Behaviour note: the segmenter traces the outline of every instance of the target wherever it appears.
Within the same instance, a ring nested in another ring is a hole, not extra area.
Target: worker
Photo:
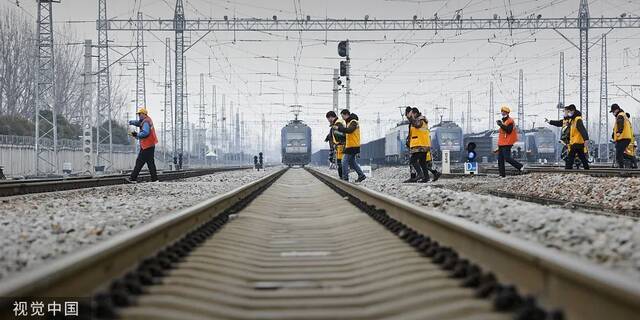
[[[343,174],[342,171],[342,167],[344,155],[344,146],[346,139],[345,134],[333,128],[333,127],[339,123],[344,127],[345,124],[344,120],[339,118],[334,111],[330,111],[326,113],[326,118],[330,125],[330,132],[327,138],[328,139],[332,149],[334,152],[334,157],[338,172],[339,177],[342,179]]]
[[[559,120],[550,120],[545,117],[545,122],[553,126],[562,128],[561,129],[560,141],[563,145],[563,154],[562,158],[565,162],[565,166],[567,161],[568,157],[569,136],[571,119],[569,116],[569,110],[570,106],[574,106],[571,108],[575,108],[575,105],[571,104],[573,105],[567,106],[564,107],[564,112],[563,119]],[[581,161],[576,161],[574,160],[578,169]]]
[[[589,139],[588,133],[584,125],[581,112],[576,109],[575,105],[569,105],[567,108],[570,120],[569,137],[569,149],[568,158],[565,165],[565,169],[572,169],[576,156],[580,159],[582,165],[585,170],[590,170],[587,155],[588,151],[586,147],[586,143]]]
[[[138,120],[133,120],[129,121],[129,125],[135,126],[140,128],[139,132],[134,131],[129,134],[140,141],[140,150],[137,157],[135,165],[130,177],[130,182],[136,182],[140,171],[146,163],[151,177],[151,181],[158,181],[156,168],[154,158],[155,146],[158,142],[158,141],[152,119],[149,116],[146,108],[142,107],[137,110]]]
[[[357,172],[358,176],[356,182],[361,182],[367,178],[362,171],[356,160],[356,156],[360,153],[360,129],[358,121],[359,120],[356,114],[352,114],[348,109],[341,110],[341,117],[346,122],[346,127],[343,123],[337,122],[333,127],[333,129],[346,134],[342,170],[342,179],[349,182],[349,169],[352,168]]]
[[[420,112],[418,108],[412,108],[410,115],[410,139],[409,146],[411,155],[410,162],[416,172],[416,176],[404,182],[429,182],[430,180],[429,174],[430,169],[426,160],[431,160],[430,155],[431,139],[427,119]],[[434,180],[437,180],[440,174],[435,171],[434,176]]]
[[[615,144],[616,154],[616,160],[620,168],[625,168],[625,160],[631,160],[632,167],[637,165],[636,162],[635,155],[629,153],[633,153],[633,142],[634,138],[633,129],[628,115],[620,108],[618,104],[612,104],[610,111],[616,119],[613,129],[612,138]]]
[[[499,128],[498,131],[499,135],[498,140],[498,161],[499,173],[501,177],[506,177],[505,161],[510,164],[521,172],[524,166],[520,163],[512,158],[511,150],[513,146],[518,140],[517,127],[516,129],[515,121],[509,116],[511,109],[504,105],[501,110],[502,119],[496,121]]]
[[[407,136],[405,142],[405,144],[408,151],[410,149],[411,129],[411,115],[412,107],[408,106],[405,109],[405,117],[408,123],[408,127]],[[414,166],[410,163],[409,164],[410,179],[415,179],[417,176]]]
[[[625,150],[625,159],[630,161],[631,165],[630,167],[633,169],[637,169],[638,168],[637,163],[637,156],[636,158],[637,150],[637,140],[635,139],[635,135],[633,127],[633,124],[630,122],[631,134],[632,137],[631,142],[627,148]],[[627,119],[631,122],[631,115],[628,113],[626,113]]]

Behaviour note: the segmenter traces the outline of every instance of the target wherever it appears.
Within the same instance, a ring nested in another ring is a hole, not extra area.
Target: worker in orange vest
[[[146,108],[140,107],[137,112],[138,120],[133,120],[129,121],[129,124],[140,128],[139,132],[134,131],[129,134],[140,141],[140,150],[137,157],[135,166],[130,177],[130,182],[136,182],[140,171],[145,164],[147,164],[152,181],[158,181],[157,174],[154,158],[155,146],[158,142],[158,141],[152,119],[148,115]]]
[[[513,119],[509,117],[510,108],[504,105],[501,109],[502,120],[497,120],[497,125],[499,126],[498,133],[499,133],[498,140],[498,159],[499,173],[501,177],[506,177],[505,161],[507,162],[520,171],[523,169],[523,165],[512,158],[511,150],[513,146],[518,140],[517,128]]]

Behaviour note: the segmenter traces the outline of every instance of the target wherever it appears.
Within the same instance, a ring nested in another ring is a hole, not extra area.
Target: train
[[[377,139],[361,145],[361,151],[360,156],[362,164],[393,165],[408,164],[410,155],[405,141],[409,131],[409,124],[406,120],[400,122],[386,134],[384,138]],[[432,152],[435,161],[441,161],[442,151],[447,150],[451,152],[450,158],[452,162],[461,162],[463,155],[463,133],[461,128],[453,122],[448,121],[444,121],[431,128]]]
[[[312,132],[310,127],[296,117],[296,119],[291,121],[281,129],[281,144],[282,164],[289,166],[303,166],[307,165],[311,162],[312,144]]]
[[[533,162],[555,161],[556,157],[556,153],[560,147],[556,134],[553,130],[549,128],[540,127],[535,129],[525,130],[517,129],[519,137],[518,142],[512,147],[512,154],[513,158],[520,161]],[[498,130],[488,130],[483,132],[467,134],[464,135],[464,145],[471,143],[475,144],[478,161],[492,162],[497,160],[497,153],[493,152],[497,149],[498,137]]]

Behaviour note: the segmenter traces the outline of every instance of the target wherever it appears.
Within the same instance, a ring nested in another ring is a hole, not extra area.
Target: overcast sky
[[[453,97],[455,120],[459,122],[467,103],[467,89],[472,92],[473,127],[475,131],[488,129],[489,83],[494,81],[496,112],[501,104],[509,105],[517,112],[518,69],[523,69],[525,77],[524,98],[528,127],[542,124],[543,118],[555,116],[558,97],[559,52],[565,52],[567,103],[578,103],[578,49],[553,31],[520,31],[508,32],[470,31],[459,34],[455,32],[394,32],[275,33],[218,33],[209,35],[187,53],[191,118],[196,120],[200,72],[205,74],[208,114],[211,103],[211,85],[218,86],[218,108],[222,93],[227,94],[227,111],[230,101],[238,105],[255,127],[263,112],[274,130],[291,117],[286,106],[297,102],[305,107],[301,116],[315,129],[314,149],[320,149],[326,130],[324,113],[332,107],[332,69],[337,67],[340,60],[336,51],[337,40],[352,39],[352,110],[361,117],[365,140],[375,139],[399,120],[398,106],[415,105],[424,111],[434,125],[442,115],[446,121],[449,116],[449,101]],[[464,17],[485,18],[496,14],[504,18],[511,11],[517,18],[539,13],[546,17],[576,17],[579,0],[359,0],[239,0],[185,0],[186,19],[229,16],[269,18],[275,14],[282,19],[310,15],[315,18],[392,18],[431,17],[450,18],[460,8]],[[640,30],[613,30],[608,36],[610,99],[636,116],[640,111],[639,104],[612,85],[638,85],[640,66]],[[175,36],[171,33],[146,32],[146,45],[148,106],[157,123],[162,121],[162,89],[159,84],[164,78],[164,49],[160,41]],[[55,4],[54,18],[58,25],[67,24],[82,38],[97,39],[94,20],[97,16],[97,0],[62,0],[62,4]],[[108,17],[128,20],[140,10],[149,18],[172,18],[175,0],[109,0]],[[623,13],[640,16],[640,0],[591,0],[590,7],[591,16],[618,16]],[[590,58],[590,110],[594,116],[599,107],[600,75],[600,44],[592,47]],[[111,36],[117,45],[134,45],[134,34],[114,31]],[[134,87],[132,65],[117,66],[113,71]],[[35,1],[21,1],[20,5],[24,10],[35,14]],[[591,30],[591,41],[598,39],[604,30]],[[566,35],[577,43],[578,31],[566,31]],[[640,90],[622,87],[639,98]],[[15,6],[15,0],[3,0],[3,6]],[[382,120],[380,131],[375,124],[378,112]],[[194,33],[187,36],[194,41],[202,35]],[[343,91],[340,97],[340,105],[344,106]],[[250,133],[256,137],[260,130]]]

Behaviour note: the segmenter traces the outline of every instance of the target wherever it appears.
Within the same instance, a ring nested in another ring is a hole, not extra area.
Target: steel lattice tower
[[[564,56],[564,52],[560,52],[559,75],[558,99],[558,103],[557,107],[558,111],[558,119],[562,119],[563,117],[562,111],[565,106],[565,75]],[[560,162],[561,152],[560,148],[557,148],[556,155],[556,161]],[[561,132],[560,127],[557,131],[557,137],[559,140]]]
[[[488,108],[489,114],[489,123],[488,130],[491,130],[495,125],[495,116],[494,93],[494,89],[493,82],[490,82],[489,103],[489,110]]]
[[[36,75],[35,124],[35,171],[36,175],[43,174],[58,173],[57,145],[58,135],[57,128],[57,113],[55,105],[52,102],[55,95],[54,80],[53,26],[52,5],[54,1],[48,0],[38,0],[37,19],[37,45],[36,52],[38,63]]]
[[[226,119],[227,121],[226,112],[226,105],[225,107],[226,101],[226,95],[224,94],[222,95],[221,110],[221,116],[222,114],[221,123],[221,140],[220,145],[221,149],[225,152],[227,152],[227,134]]]
[[[450,98],[450,102],[449,115],[449,121],[454,121],[454,105],[453,98]]]
[[[608,114],[607,110],[608,106],[608,74],[607,51],[607,46],[606,33],[602,37],[601,64],[601,79],[600,102],[598,141],[599,149],[598,158],[607,162],[609,161],[608,138],[608,120],[607,118]],[[603,149],[603,143],[605,146]]]
[[[173,131],[173,119],[172,86],[171,63],[171,55],[170,38],[166,38],[165,41],[166,46],[165,49],[165,69],[164,92],[164,133],[165,137],[163,138],[164,148],[164,160],[167,162],[166,156],[167,150],[174,151],[176,146],[175,135]]]
[[[92,51],[92,40],[85,40],[84,66],[82,92],[82,105],[81,112],[82,124],[83,164],[83,174],[92,175],[94,169],[93,154],[92,113],[93,108],[92,103],[92,93],[93,77],[92,62],[93,58]]]
[[[105,171],[110,170],[112,163],[113,140],[112,135],[112,115],[111,94],[110,77],[108,28],[106,0],[98,0],[98,76],[97,85],[98,89],[97,96],[96,121],[96,166],[104,166]],[[104,144],[108,144],[107,150],[104,150]]]
[[[206,137],[206,115],[205,92],[205,86],[204,73],[200,73],[200,92],[199,96],[200,100],[199,108],[198,127],[199,125],[198,131],[197,142],[198,148],[204,148]],[[199,158],[204,159],[205,154],[204,150],[198,149]]]
[[[526,129],[525,118],[524,102],[523,89],[523,81],[524,83],[523,75],[523,71],[521,68],[519,71],[519,79],[518,100],[518,123],[521,129],[524,130]]]
[[[135,102],[136,106],[136,110],[141,107],[146,107],[146,87],[145,74],[144,35],[143,15],[142,12],[138,12],[137,15],[138,20],[137,22],[138,28],[136,32],[136,37],[137,41],[136,44],[136,98]]]
[[[182,0],[177,0],[176,5],[174,18],[175,40],[175,131],[176,147],[174,151],[175,157],[182,159],[184,152],[184,70],[184,38],[185,20],[183,2]],[[180,164],[178,169],[183,169]]]
[[[217,142],[218,135],[218,131],[217,104],[217,100],[216,93],[217,95],[216,88],[217,89],[215,85],[213,85],[212,88],[212,103],[211,126],[211,143],[212,149],[216,152],[218,145],[218,140]]]
[[[588,96],[589,90],[588,82],[589,72],[589,44],[588,40],[589,22],[589,15],[588,0],[581,0],[578,15],[578,21],[580,33],[580,41],[579,45],[580,57],[580,109],[583,113],[585,127],[589,128],[588,124],[589,118],[589,100]]]

